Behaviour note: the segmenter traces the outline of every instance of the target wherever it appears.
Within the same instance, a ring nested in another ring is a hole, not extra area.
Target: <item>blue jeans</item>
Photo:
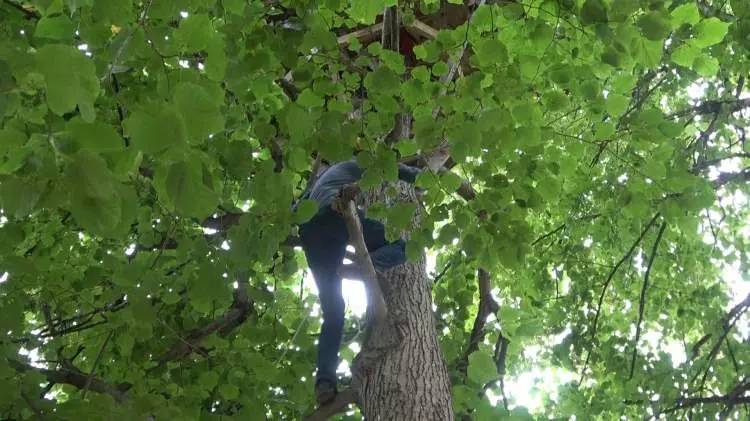
[[[308,263],[317,285],[323,318],[323,322],[318,343],[317,382],[326,381],[336,384],[336,369],[339,363],[338,354],[343,332],[345,306],[341,291],[342,281],[337,272],[343,261],[348,241],[348,233],[343,217],[329,206],[325,206],[310,220],[300,226],[300,235]],[[406,262],[405,242],[400,239],[392,243],[386,242],[384,225],[378,221],[365,218],[363,212],[359,210],[359,217],[362,224],[365,242],[376,270],[383,271]]]

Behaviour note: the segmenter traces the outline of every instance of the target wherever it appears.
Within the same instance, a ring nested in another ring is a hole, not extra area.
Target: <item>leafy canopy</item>
[[[453,167],[445,175],[422,174],[416,184],[426,189],[423,206],[375,206],[371,214],[387,221],[390,235],[411,227],[410,256],[425,250],[436,260],[434,293],[439,340],[452,377],[455,410],[480,420],[525,419],[533,415],[609,419],[649,414],[747,417],[748,299],[732,291],[748,288],[750,146],[746,143],[750,102],[746,79],[750,69],[750,8],[745,1],[584,0],[489,2],[472,11],[470,22],[458,22],[415,47],[416,66],[376,42],[353,40],[339,46],[336,37],[373,23],[391,1],[228,0],[1,0],[0,11],[0,413],[3,418],[97,419],[298,419],[313,406],[311,376],[320,321],[302,253],[284,243],[317,209],[310,200],[290,209],[310,176],[314,152],[328,160],[345,159],[361,148],[368,186],[395,179],[397,159],[449,144]],[[476,271],[484,267],[500,310],[489,318],[475,350],[465,355],[479,305]],[[413,115],[412,136],[386,148],[382,143],[399,112]],[[405,23],[438,12],[443,2],[423,0],[401,5]],[[342,357],[351,364],[359,320],[349,318]],[[465,47],[464,62],[454,82],[442,82]],[[469,182],[477,196],[468,202],[452,192]],[[420,227],[408,226],[416,209],[424,213]]]

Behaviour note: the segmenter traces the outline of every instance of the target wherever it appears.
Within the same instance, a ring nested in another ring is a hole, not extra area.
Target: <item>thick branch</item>
[[[37,372],[41,374],[46,378],[48,382],[59,384],[67,384],[82,390],[87,389],[99,393],[111,395],[118,402],[123,402],[127,399],[126,392],[130,387],[128,383],[113,384],[99,378],[83,372],[68,362],[64,362],[61,368],[57,370],[53,370],[38,368],[32,366],[15,360],[8,359],[10,366],[20,373],[29,372]]]
[[[349,235],[349,239],[355,249],[355,261],[361,272],[362,277],[365,284],[368,297],[368,306],[372,313],[374,325],[377,325],[385,320],[387,315],[387,309],[383,293],[378,281],[378,277],[367,249],[361,225],[354,200],[359,191],[359,187],[355,184],[344,187],[340,193],[340,197],[334,202],[333,206],[343,217],[345,221]]]
[[[671,115],[672,118],[676,117],[678,118],[688,116],[696,115],[717,114],[723,110],[732,113],[742,110],[742,109],[750,107],[750,98],[744,98],[746,99],[726,100],[715,100],[705,101],[696,106],[687,108],[676,112]]]
[[[244,322],[255,310],[252,301],[247,294],[243,282],[239,282],[239,287],[235,290],[233,303],[227,312],[223,315],[215,320],[201,327],[191,330],[186,334],[158,359],[158,365],[149,371],[157,370],[168,362],[181,359],[193,353],[194,350],[200,349],[200,345],[207,337],[216,332],[223,336],[227,335],[233,330]]]
[[[342,391],[337,394],[333,401],[320,407],[314,412],[304,419],[307,421],[324,421],[333,417],[333,416],[346,410],[349,405],[357,402],[356,392],[350,388]]]
[[[662,412],[662,414],[666,414],[704,404],[721,404],[730,409],[734,406],[743,403],[750,403],[750,395],[746,395],[750,390],[750,382],[742,382],[733,388],[728,394],[706,397],[693,397],[680,399],[674,406]]]
[[[637,355],[637,345],[639,341],[641,333],[641,328],[644,314],[646,299],[646,294],[649,280],[653,264],[656,258],[656,254],[664,232],[667,225],[664,221],[661,226],[656,239],[654,242],[644,279],[643,285],[641,290],[639,302],[639,315],[636,327],[636,334],[633,345],[633,351],[631,361],[629,378],[632,379]]]
[[[750,167],[747,167],[738,172],[734,173],[721,173],[713,183],[714,188],[717,189],[727,184],[734,182],[745,182],[750,181]]]
[[[499,305],[491,295],[491,281],[489,273],[485,269],[481,268],[477,272],[479,295],[480,299],[477,314],[475,318],[467,347],[462,358],[459,362],[459,370],[462,374],[466,373],[468,359],[471,354],[478,349],[478,345],[483,341],[486,335],[485,327],[488,316],[495,313],[499,310]]]

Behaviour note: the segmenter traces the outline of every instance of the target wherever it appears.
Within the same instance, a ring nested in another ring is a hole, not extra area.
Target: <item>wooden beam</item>
[[[435,39],[439,31],[436,29],[417,19],[413,19],[415,20],[405,27],[412,35],[424,38]]]
[[[383,27],[383,23],[381,22],[365,28],[357,30],[353,32],[342,35],[337,38],[338,44],[341,45],[348,44],[352,38],[357,38],[361,42],[365,42],[377,38],[382,31]]]

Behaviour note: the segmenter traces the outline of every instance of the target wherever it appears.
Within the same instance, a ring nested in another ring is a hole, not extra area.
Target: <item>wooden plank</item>
[[[417,19],[415,19],[411,24],[407,25],[406,29],[413,35],[424,38],[435,39],[439,31],[436,29]]]
[[[351,38],[357,38],[360,42],[364,42],[369,41],[378,37],[381,32],[383,28],[383,22],[349,33],[339,36],[337,39],[339,45],[348,44]]]

